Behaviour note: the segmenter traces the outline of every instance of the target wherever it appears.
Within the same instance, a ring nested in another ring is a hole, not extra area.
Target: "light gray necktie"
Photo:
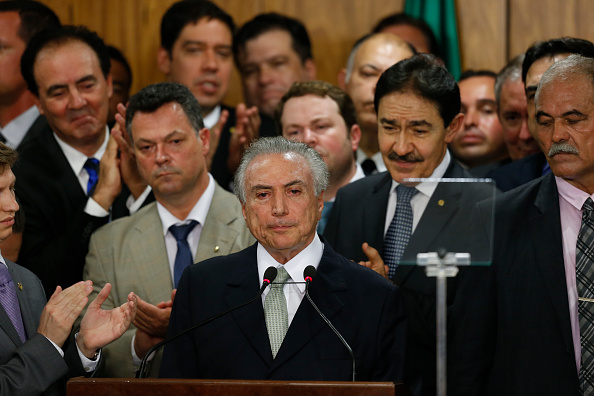
[[[268,331],[273,358],[275,358],[282,343],[288,329],[288,319],[287,304],[283,289],[285,284],[290,277],[287,271],[281,266],[278,271],[275,281],[271,284],[271,288],[265,299],[264,306],[265,318]]]

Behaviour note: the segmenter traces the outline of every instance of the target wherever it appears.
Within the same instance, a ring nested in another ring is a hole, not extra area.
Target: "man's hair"
[[[462,73],[458,81],[459,82],[460,82],[467,79],[475,77],[490,77],[494,79],[496,79],[497,75],[496,73],[490,70],[478,70],[468,69]]]
[[[307,82],[294,82],[288,92],[284,94],[275,110],[275,119],[277,123],[278,130],[282,131],[282,124],[281,120],[285,104],[289,99],[309,95],[314,95],[323,98],[328,97],[337,104],[339,112],[347,127],[347,137],[349,137],[352,126],[356,124],[356,114],[354,105],[348,94],[339,88],[326,82],[320,81],[311,81]]]
[[[27,44],[36,33],[48,28],[56,28],[61,26],[60,20],[57,16],[50,8],[43,4],[36,1],[11,0],[0,2],[0,12],[18,12],[21,22],[17,35]]]
[[[37,83],[34,76],[34,67],[35,61],[39,53],[44,49],[50,47],[57,48],[75,42],[81,42],[87,45],[94,51],[97,56],[101,70],[105,78],[108,77],[110,69],[110,62],[108,50],[102,39],[94,32],[83,26],[66,25],[53,29],[47,29],[34,35],[25,50],[21,59],[21,72],[27,84],[29,90],[37,96],[39,95]],[[67,68],[68,64],[63,66]]]
[[[12,168],[16,161],[18,157],[17,151],[8,146],[4,143],[0,142],[0,172],[2,173],[6,171],[7,169]]]
[[[309,166],[314,184],[314,194],[319,197],[322,192],[327,188],[329,181],[329,172],[327,166],[321,156],[312,148],[303,143],[292,142],[282,137],[267,137],[254,141],[246,151],[243,156],[234,178],[234,190],[241,203],[246,203],[246,193],[245,189],[246,185],[245,174],[251,162],[259,156],[270,154],[282,154],[293,153],[305,159]]]
[[[356,54],[362,45],[364,43],[370,39],[376,37],[377,33],[370,33],[372,34],[367,34],[358,39],[353,46],[350,52],[345,69],[345,82],[348,83],[351,77],[353,71],[355,59]],[[417,53],[416,49],[409,43],[405,42],[407,46],[411,51],[413,55]]]
[[[396,13],[387,16],[379,21],[373,29],[372,32],[377,33],[390,26],[405,25],[411,26],[419,30],[423,35],[429,47],[430,52],[438,57],[442,55],[436,38],[431,28],[424,20],[412,17],[403,13]]]
[[[161,41],[161,46],[171,55],[172,50],[174,45],[182,31],[188,24],[195,24],[200,20],[204,18],[208,20],[219,20],[228,27],[232,37],[235,31],[235,25],[231,16],[209,0],[183,0],[175,3],[167,10],[163,16],[160,29]]]
[[[129,82],[131,86],[132,82],[132,71],[130,66],[127,60],[121,51],[117,48],[113,46],[109,45],[107,47],[110,59],[110,64],[111,60],[115,60],[121,63],[124,67],[129,77]]]
[[[509,61],[501,70],[497,75],[495,82],[495,90],[496,102],[499,109],[502,88],[504,84],[508,81],[514,82],[521,80],[522,64],[526,54],[520,54]]]
[[[552,82],[556,81],[565,82],[570,80],[574,75],[579,75],[587,77],[591,83],[591,90],[594,90],[594,58],[586,57],[580,55],[574,54],[551,65],[543,75],[538,85],[535,98],[535,102],[538,102],[539,95],[543,87]]]
[[[258,15],[246,23],[239,29],[234,38],[233,49],[235,59],[237,63],[239,50],[245,51],[246,43],[251,40],[267,32],[278,30],[287,32],[291,36],[292,42],[292,48],[297,54],[301,60],[302,64],[307,60],[313,58],[310,39],[306,29],[302,22],[296,19],[276,13],[272,12]]]
[[[383,97],[394,92],[405,93],[409,92],[418,95],[435,104],[444,123],[444,127],[448,126],[459,112],[461,107],[460,90],[454,78],[433,54],[417,54],[412,57],[401,61],[387,69],[381,76],[378,81],[375,92],[374,101],[375,109],[377,114],[380,102]]]
[[[542,58],[548,57],[551,58],[557,55],[566,53],[573,54],[578,54],[590,58],[594,57],[594,44],[590,41],[577,38],[567,37],[541,41],[536,42],[526,51],[524,60],[522,66],[522,80],[525,84],[528,71],[533,63]]]
[[[201,108],[197,100],[188,88],[181,84],[172,82],[163,82],[150,85],[142,89],[130,98],[126,111],[125,123],[128,134],[132,139],[132,122],[134,117],[137,112],[146,113],[153,113],[168,103],[176,103],[180,105],[190,124],[198,135],[204,127]]]

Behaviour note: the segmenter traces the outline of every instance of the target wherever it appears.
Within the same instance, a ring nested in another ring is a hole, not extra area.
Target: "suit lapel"
[[[330,320],[342,310],[344,305],[340,298],[340,293],[346,291],[346,285],[343,272],[338,264],[338,260],[333,252],[329,252],[327,243],[324,249],[324,253],[320,262],[315,280],[311,283],[309,291],[312,299],[323,313]],[[317,333],[327,325],[314,309],[309,301],[304,297],[293,319],[279,351],[271,366],[271,372],[298,353],[306,344],[312,341]]]
[[[384,232],[388,198],[390,193],[391,179],[389,172],[385,172],[384,177],[382,177],[374,187],[369,200],[363,203],[364,207],[363,216],[362,230],[370,230],[369,237],[365,241],[371,246],[377,249],[382,256],[383,252],[383,246]]]
[[[440,235],[445,227],[459,209],[459,202],[462,191],[462,186],[458,183],[439,183],[432,196],[414,232],[411,237],[403,255],[404,260],[408,262],[416,262],[417,253],[425,253],[429,251],[435,241]],[[403,285],[417,265],[400,265],[395,275],[395,282],[399,285]]]
[[[247,340],[264,362],[269,366],[272,362],[272,354],[266,326],[262,301],[259,299],[248,305],[231,313],[233,316],[237,325],[241,330]],[[244,265],[236,266],[234,272],[230,275],[228,285],[228,293],[226,299],[227,309],[246,302],[254,298],[257,294],[259,290],[259,284],[256,251],[256,243],[243,252],[244,258]]]
[[[233,205],[237,205],[235,197],[228,196],[219,185],[215,183],[215,190],[211,204],[201,232],[196,254],[195,262],[199,262],[210,257],[230,254],[231,250],[239,232],[228,225],[238,219],[238,212],[229,209]]]
[[[156,203],[152,203],[150,207],[139,220],[130,236],[130,247],[134,249],[134,255],[137,269],[138,283],[144,290],[145,295],[141,297],[156,302],[170,300],[173,283],[162,230],[162,224],[157,209]]]
[[[536,258],[536,267],[545,283],[549,292],[550,301],[558,318],[567,350],[573,350],[573,343],[566,282],[562,243],[560,212],[558,201],[558,192],[554,178],[552,174],[543,179],[534,203],[535,214],[529,220],[530,240],[538,243],[532,247]]]
[[[36,333],[38,320],[35,321],[27,304],[26,290],[22,290],[16,287],[19,283],[22,283],[20,278],[9,263],[9,270],[13,283],[16,288],[16,291],[24,327],[28,337]],[[23,344],[13,324],[1,303],[0,306],[0,326],[17,347],[21,346]]]
[[[452,218],[459,208],[459,203],[462,192],[462,186],[458,183],[439,183],[431,197],[429,202],[414,232],[411,237],[402,258],[408,262],[416,262],[417,253],[424,253],[429,252],[430,248],[435,240],[439,237],[443,229]],[[404,285],[410,275],[417,266],[415,265],[403,265],[398,267],[393,280],[397,285]],[[462,178],[467,176],[452,157],[449,167],[444,174],[444,178]]]

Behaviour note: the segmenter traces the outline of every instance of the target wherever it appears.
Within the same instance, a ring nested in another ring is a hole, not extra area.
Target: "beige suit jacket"
[[[154,304],[170,300],[173,284],[167,256],[161,220],[158,214],[156,201],[143,208],[135,214],[126,218],[119,219],[97,230],[92,236],[84,270],[83,279],[92,279],[94,290],[88,301],[92,301],[106,283],[112,283],[112,290],[109,297],[103,305],[103,309],[111,309],[126,302],[128,294],[132,291],[145,301]],[[215,183],[215,192],[200,237],[194,261],[196,263],[215,256],[221,256],[240,251],[253,244],[255,240],[245,225],[238,199]],[[106,347],[102,351],[105,364],[100,376],[107,377],[134,377],[135,372],[131,352],[131,342],[136,330],[133,325],[122,337]],[[151,375],[158,373],[161,353],[152,362]]]

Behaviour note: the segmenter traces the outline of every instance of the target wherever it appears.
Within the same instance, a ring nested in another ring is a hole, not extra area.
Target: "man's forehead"
[[[390,64],[394,64],[405,58],[412,56],[412,52],[406,43],[392,33],[382,33],[368,39],[361,44],[355,55],[355,64],[360,67],[365,64],[369,64],[372,65],[378,62],[384,62],[388,60]]]
[[[218,19],[205,16],[193,22],[189,22],[182,28],[178,37],[176,43],[182,39],[185,41],[211,41],[215,40],[220,42],[224,41],[224,44],[231,45],[232,32],[224,22]],[[225,37],[218,36],[214,37],[209,33],[216,25],[224,27],[229,36]]]

